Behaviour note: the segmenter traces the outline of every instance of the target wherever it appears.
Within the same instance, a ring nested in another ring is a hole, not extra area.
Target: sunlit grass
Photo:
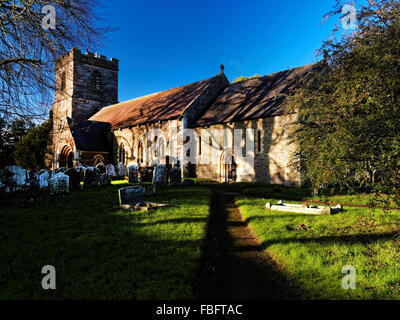
[[[400,211],[391,211],[387,214],[381,210],[370,211],[369,209],[347,207],[344,212],[331,216],[315,216],[269,211],[264,208],[267,201],[276,202],[276,199],[244,199],[237,198],[237,202],[243,215],[262,242],[264,248],[274,255],[297,285],[304,291],[305,298],[318,299],[400,299],[400,242],[399,238],[400,226]],[[345,275],[340,272],[345,265],[353,265],[356,270],[356,290],[343,290],[342,285],[342,279]]]

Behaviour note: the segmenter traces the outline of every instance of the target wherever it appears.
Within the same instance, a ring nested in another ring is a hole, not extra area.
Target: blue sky
[[[214,76],[218,73],[220,64],[225,64],[225,73],[230,81],[242,75],[249,76],[256,74],[263,75],[315,62],[315,50],[320,47],[322,40],[328,37],[337,17],[321,25],[323,15],[329,11],[334,3],[334,0],[284,0],[278,1],[266,0],[262,1],[182,0],[117,0],[113,1],[102,0],[104,7],[100,10],[102,18],[118,29],[108,35],[109,41],[97,52],[110,57],[114,57],[120,60],[119,86],[119,100],[123,101],[147,94],[179,86]]]

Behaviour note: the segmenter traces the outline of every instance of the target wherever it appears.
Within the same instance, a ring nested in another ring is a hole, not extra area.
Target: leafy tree
[[[14,158],[14,154],[15,146],[27,133],[33,126],[33,124],[24,120],[20,119],[15,120],[8,124],[3,118],[0,118],[0,169],[8,165],[15,164]]]
[[[400,23],[400,3],[392,0],[379,0],[360,7],[357,18],[358,29],[351,33],[339,36],[339,27],[334,30],[334,37],[323,43],[324,60],[316,65],[312,74],[304,80],[303,84],[290,99],[291,107],[288,112],[297,111],[297,126],[292,138],[298,142],[298,150],[295,162],[305,177],[311,178],[315,190],[320,189],[341,188],[352,190],[361,187],[368,187],[375,191],[382,191],[389,194],[396,193],[400,202]],[[341,13],[342,3],[338,1],[331,14]]]
[[[26,169],[38,170],[44,167],[44,156],[45,156],[48,137],[51,128],[48,120],[38,127],[30,130],[16,145],[14,153],[15,159],[16,164]]]

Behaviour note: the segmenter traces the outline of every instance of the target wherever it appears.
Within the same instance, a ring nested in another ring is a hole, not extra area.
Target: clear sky
[[[97,52],[108,57],[114,57],[120,60],[119,85],[119,100],[123,101],[197,81],[214,76],[218,73],[220,64],[225,64],[225,73],[230,81],[240,76],[263,75],[315,62],[315,51],[329,35],[333,25],[337,23],[333,18],[320,26],[322,18],[332,7],[334,0],[240,0],[134,0],[102,0],[104,7],[99,10],[103,19],[109,22],[117,30],[109,34],[109,41]]]

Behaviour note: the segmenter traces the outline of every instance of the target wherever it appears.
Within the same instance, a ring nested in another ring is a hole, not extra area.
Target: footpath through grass
[[[237,203],[244,217],[261,241],[264,248],[274,255],[277,260],[284,268],[289,276],[302,291],[305,299],[400,299],[400,211],[390,211],[386,213],[381,210],[371,211],[365,208],[345,207],[345,211],[339,214],[331,216],[316,216],[268,211],[264,208],[267,201],[276,202],[276,199],[244,199],[238,196]],[[356,290],[343,290],[342,285],[342,268],[347,265],[355,266],[356,272]]]
[[[101,188],[74,191],[64,196],[52,197],[46,194],[36,195],[33,201],[24,195],[8,199],[3,199],[0,211],[0,299],[194,299],[194,286],[201,256],[201,247],[208,218],[210,193],[208,189],[200,187],[180,187],[161,190],[149,200],[172,204],[174,207],[148,212],[127,212],[119,209],[117,190],[125,184],[116,182],[112,186]],[[56,290],[43,290],[41,286],[43,275],[41,271],[44,265],[53,265],[56,269]]]

